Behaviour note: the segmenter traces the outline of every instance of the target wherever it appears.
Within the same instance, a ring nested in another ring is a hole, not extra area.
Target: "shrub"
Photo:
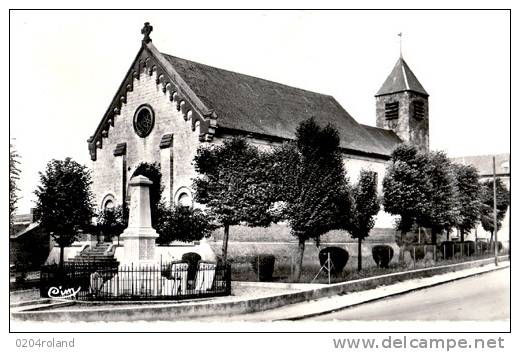
[[[415,246],[411,246],[410,248],[410,252],[413,259],[414,257],[416,262],[425,258],[425,247],[422,245],[417,245]],[[414,250],[415,248],[415,252]],[[414,256],[415,254],[415,258]]]
[[[474,241],[466,240],[462,243],[463,253],[463,255],[466,256],[473,256],[475,253],[475,243]]]
[[[187,262],[188,264],[188,280],[194,280],[196,275],[197,270],[199,261],[201,260],[201,256],[198,254],[193,252],[189,252],[182,255],[182,261]]]
[[[254,272],[259,276],[259,281],[271,281],[273,276],[275,260],[275,256],[270,254],[260,254],[260,255],[252,257],[250,261],[252,267]]]
[[[455,243],[452,241],[443,241],[440,245],[440,249],[442,256],[443,254],[443,259],[452,259],[455,253]]]
[[[330,253],[331,265],[331,273],[337,274],[342,272],[346,265],[348,261],[349,257],[349,253],[345,250],[341,248],[337,247],[327,247],[319,251],[319,256],[320,266],[324,266],[326,262],[328,257],[328,253]]]
[[[385,245],[376,245],[372,247],[372,255],[374,260],[378,267],[384,268],[388,268],[390,262],[393,257],[394,253],[393,249],[391,246]]]
[[[160,245],[166,245],[173,241],[194,242],[209,237],[216,228],[211,219],[200,209],[183,206],[177,206],[167,207],[161,204],[158,207],[158,223],[156,229],[159,236],[156,242]]]
[[[483,252],[485,252],[493,254],[494,252],[494,242],[478,241],[477,244],[479,247],[479,252],[485,253]],[[503,249],[503,245],[501,241],[498,241],[498,252],[500,253]]]
[[[27,273],[26,271],[22,271],[18,273],[17,274],[15,279],[16,283],[25,283],[27,279]]]
[[[470,240],[466,240],[462,242],[457,241],[453,242],[454,250],[455,251],[453,251],[455,255],[464,256],[471,256],[475,254],[475,242]]]
[[[488,242],[479,240],[478,242],[477,240],[477,245],[479,254],[487,252],[489,249],[490,251],[490,246]]]

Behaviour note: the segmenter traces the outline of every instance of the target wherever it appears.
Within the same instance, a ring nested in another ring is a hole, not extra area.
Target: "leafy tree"
[[[105,239],[110,239],[115,236],[119,236],[128,226],[128,207],[123,207],[121,204],[113,208],[108,208],[102,209],[98,212],[97,217],[96,232],[105,236]]]
[[[271,166],[268,171],[272,186],[271,191],[275,196],[274,200],[280,204],[280,216],[289,222],[292,235],[298,238],[298,256],[294,275],[296,282],[300,280],[305,244],[308,239],[314,239],[318,245],[321,236],[331,230],[338,229],[347,229],[349,221],[351,205],[350,191],[339,147],[339,135],[337,130],[330,125],[322,128],[312,119],[308,119],[300,124],[296,132],[296,141],[284,144],[276,148],[271,156]]]
[[[481,205],[480,197],[481,191],[481,186],[477,169],[471,165],[453,164],[456,180],[456,186],[458,191],[460,210],[460,217],[458,225],[460,236],[460,241],[464,243],[464,234],[474,228],[479,221]]]
[[[428,155],[428,161],[424,176],[425,182],[430,184],[429,192],[427,195],[426,210],[418,216],[417,221],[420,226],[431,228],[431,240],[433,244],[437,244],[437,234],[444,230],[448,231],[453,227],[460,223],[460,206],[456,178],[452,168],[451,163],[444,152],[430,152]]]
[[[168,244],[173,241],[179,241],[186,242],[197,241],[209,237],[216,227],[209,216],[205,212],[200,209],[183,206],[173,206],[166,209],[162,212],[163,216],[156,230],[160,235],[156,242],[160,244]]]
[[[376,173],[371,171],[362,170],[358,182],[354,187],[352,191],[352,195],[353,201],[351,221],[349,228],[352,237],[358,239],[358,271],[362,270],[362,252],[361,248],[362,242],[369,234],[375,223],[375,217],[379,211],[380,207],[380,203],[377,194],[377,186]]]
[[[20,163],[19,159],[20,157],[16,150],[15,151],[14,145],[10,143],[9,166],[9,218],[10,232],[13,228],[13,220],[14,214],[17,208],[16,204],[20,197],[17,194],[18,189],[17,184],[19,180],[20,174],[20,169],[17,167]]]
[[[420,152],[413,145],[401,144],[393,152],[383,180],[383,204],[385,211],[393,215],[400,216],[397,225],[397,229],[401,231],[400,245],[403,245],[406,233],[410,231],[417,218],[425,214],[428,210],[429,195],[431,194],[431,185],[425,177],[426,170],[428,163],[428,158],[426,154]]]
[[[77,163],[70,158],[63,160],[51,160],[46,167],[45,173],[40,172],[40,184],[35,192],[37,197],[35,214],[43,229],[49,232],[60,248],[60,266],[63,266],[64,248],[74,242],[81,231],[90,228],[91,219],[94,214],[92,196],[90,188],[92,182],[90,172],[86,167]]]
[[[494,239],[494,213],[493,206],[494,208],[493,191],[493,180],[487,180],[482,185],[480,219],[482,226],[484,230],[491,233],[491,243]],[[510,203],[510,196],[509,192],[501,179],[497,178],[496,181],[496,195],[497,217],[497,233],[501,227]]]
[[[222,145],[213,145],[209,147],[200,146],[194,159],[195,167],[200,176],[195,179],[193,185],[196,201],[206,206],[209,214],[216,222],[220,226],[224,227],[224,233],[222,255],[225,263],[227,259],[227,249],[229,237],[229,226],[244,223],[250,226],[268,226],[273,219],[269,211],[270,205],[270,188],[269,181],[265,174],[267,159],[257,148],[249,144],[244,138],[236,137],[224,141]]]

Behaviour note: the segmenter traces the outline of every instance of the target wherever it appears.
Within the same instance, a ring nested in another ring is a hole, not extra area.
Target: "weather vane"
[[[400,56],[402,59],[402,32],[401,32],[399,33],[398,34],[398,35],[400,39],[399,38],[400,50]]]

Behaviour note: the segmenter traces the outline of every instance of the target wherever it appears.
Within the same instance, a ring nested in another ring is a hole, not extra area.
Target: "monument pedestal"
[[[124,257],[121,265],[145,266],[155,266],[155,240],[158,236],[157,232],[151,227],[151,218],[149,189],[152,183],[149,179],[140,175],[131,179],[129,183],[131,199],[129,213],[129,221],[127,229],[125,229],[121,237],[124,241]]]
[[[127,228],[121,237],[124,239],[124,264],[128,264],[133,263],[134,265],[141,264],[149,265],[150,264],[155,263],[155,240],[158,236],[155,230],[143,228]]]

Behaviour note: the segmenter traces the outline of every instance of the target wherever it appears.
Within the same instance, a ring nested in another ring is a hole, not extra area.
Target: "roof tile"
[[[302,121],[313,116],[320,125],[330,123],[338,129],[341,139],[340,146],[347,149],[367,153],[389,156],[395,141],[400,141],[397,136],[392,136],[387,133],[368,129],[356,122],[352,116],[348,114],[332,96],[320,94],[255,77],[209,66],[169,55],[162,54],[201,100],[210,108],[214,109],[218,117],[217,122],[219,127],[232,129],[282,138],[293,139],[298,125]]]

